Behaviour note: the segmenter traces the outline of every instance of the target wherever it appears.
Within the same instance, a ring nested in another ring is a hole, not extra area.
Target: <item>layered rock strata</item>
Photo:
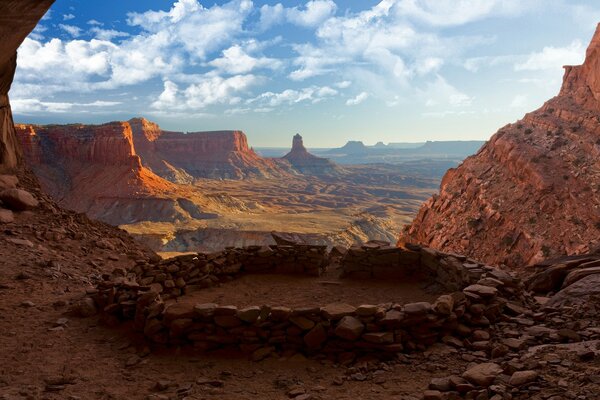
[[[174,186],[142,166],[140,158],[136,153],[133,145],[132,134],[129,124],[120,121],[101,125],[50,125],[46,126],[16,125],[16,130],[22,146],[28,166],[35,172],[44,190],[59,202],[64,207],[81,212],[109,223],[120,224],[146,220],[155,221],[172,220],[184,213],[173,198]]]
[[[583,66],[567,66],[560,94],[519,121],[501,128],[477,154],[465,160],[458,168],[448,171],[442,181],[440,192],[424,204],[414,221],[401,236],[400,243],[416,242],[442,250],[468,255],[489,263],[515,266],[534,263],[551,256],[580,254],[589,251],[598,241],[600,227],[600,27],[589,46]]]
[[[286,174],[285,168],[275,160],[263,158],[258,155],[249,147],[246,135],[241,131],[187,132],[189,133],[167,131],[163,131],[158,125],[143,118],[135,118],[129,121],[132,128],[135,147],[142,159],[142,163],[160,176],[175,182],[186,182],[194,178],[239,179],[251,177],[263,177],[282,176]]]

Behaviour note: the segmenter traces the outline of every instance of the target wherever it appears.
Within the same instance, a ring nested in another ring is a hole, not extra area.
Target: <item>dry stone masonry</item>
[[[140,261],[132,271],[117,270],[98,287],[94,300],[108,322],[132,321],[135,329],[156,345],[188,346],[199,351],[230,348],[250,354],[252,359],[259,360],[274,352],[283,353],[326,354],[342,359],[365,353],[390,354],[423,350],[437,341],[459,346],[481,339],[481,333],[499,318],[507,302],[503,295],[513,295],[518,282],[509,275],[489,267],[469,263],[465,258],[442,254],[429,249],[415,247],[411,250],[394,249],[383,243],[370,243],[360,248],[351,249],[342,260],[343,272],[347,275],[382,269],[387,259],[387,269],[399,269],[398,274],[374,275],[375,278],[403,278],[408,273],[424,273],[422,279],[434,282],[442,277],[453,276],[451,293],[441,296],[434,302],[371,304],[356,306],[338,303],[316,307],[292,308],[259,304],[244,308],[223,304],[192,304],[173,300],[183,295],[232,279],[243,273],[291,273],[317,275],[324,269],[330,257],[324,246],[293,245],[257,246],[240,249],[229,249],[219,253],[182,256],[152,264]],[[365,268],[358,272],[359,258]]]

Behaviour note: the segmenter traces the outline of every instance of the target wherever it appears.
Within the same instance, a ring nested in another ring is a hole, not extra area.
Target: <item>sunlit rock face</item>
[[[538,110],[528,114],[520,121],[501,128],[477,154],[465,160],[458,168],[450,170],[443,179],[439,193],[424,204],[414,221],[401,235],[399,244],[417,242],[445,251],[464,253],[490,263],[515,266],[535,262],[550,256],[583,253],[598,245],[600,231],[600,27],[591,42],[584,64],[580,66],[567,66],[561,92]]]
[[[127,122],[113,122],[102,125],[83,125],[79,124],[38,126],[34,125],[15,125],[16,132],[24,152],[26,163],[36,174],[43,189],[63,206],[76,211],[84,212],[93,217],[115,224],[119,224],[143,220],[166,220],[177,217],[177,211],[173,209],[171,195],[174,189],[171,183],[161,178],[143,166],[134,148],[131,127]]]
[[[290,163],[293,168],[302,174],[310,175],[325,176],[329,175],[331,176],[338,175],[342,170],[333,163],[333,162],[325,158],[318,157],[308,152],[304,145],[302,136],[300,134],[296,134],[293,138],[291,151],[285,155],[282,159]]]
[[[33,30],[37,23],[51,6],[54,0],[2,0],[0,4],[0,171],[8,170],[16,167],[21,158],[21,153],[18,146],[13,125],[14,125],[8,94],[13,80],[16,67],[16,51],[27,35]]]
[[[285,166],[275,160],[267,159],[259,156],[249,147],[246,135],[241,131],[232,130],[228,131],[194,132],[185,133],[179,132],[163,131],[158,125],[143,118],[136,118],[129,121],[133,131],[136,149],[142,158],[142,162],[157,174],[167,179],[178,182],[189,180],[193,178],[210,178],[241,179],[249,177],[262,177],[283,176],[287,173]]]

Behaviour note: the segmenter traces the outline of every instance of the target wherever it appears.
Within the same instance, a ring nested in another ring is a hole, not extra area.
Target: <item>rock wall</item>
[[[546,103],[542,108],[527,115],[520,121],[501,128],[477,154],[465,160],[458,168],[448,171],[441,184],[440,192],[424,204],[414,221],[402,234],[399,243],[417,243],[444,251],[465,254],[488,263],[518,266],[537,263],[544,258],[585,253],[598,244],[600,229],[600,114],[599,52],[600,28],[596,33],[588,50],[585,62],[582,66],[566,67],[563,85],[559,95]]]
[[[304,246],[277,246],[269,248],[235,249],[212,255],[183,256],[156,264],[141,262],[131,271],[119,270],[98,286],[98,291],[94,294],[95,302],[104,314],[105,321],[112,323],[128,320],[152,343],[160,345],[187,345],[198,351],[228,348],[251,354],[252,359],[259,360],[274,352],[301,352],[307,354],[332,354],[342,360],[360,354],[375,352],[379,354],[421,350],[439,341],[458,346],[474,343],[481,334],[476,332],[485,329],[500,318],[507,300],[500,295],[514,295],[517,282],[510,276],[489,268],[477,283],[447,295],[442,295],[432,304],[426,302],[399,304],[362,305],[357,307],[338,303],[306,308],[271,307],[266,305],[251,306],[240,309],[234,306],[213,304],[189,304],[164,300],[195,290],[199,290],[241,272],[261,271],[315,273],[321,269],[320,263],[326,260],[324,249]],[[296,263],[283,268],[292,253]],[[306,263],[298,263],[304,256]],[[281,261],[273,263],[279,257]]]
[[[460,255],[442,253],[433,249],[419,246],[411,246],[407,248],[392,247],[384,243],[371,242],[364,245],[351,247],[341,259],[340,263],[344,277],[359,279],[368,279],[403,280],[409,278],[418,279],[424,282],[434,282],[445,290],[454,291],[460,290],[468,285],[479,281],[484,273],[497,274],[501,273],[490,266],[484,265],[476,261]]]
[[[16,67],[16,53],[18,48],[27,35],[33,30],[37,23],[51,6],[55,0],[5,0],[0,3],[0,124],[0,172],[15,168],[20,160],[21,154],[16,138],[8,94],[13,80]]]
[[[140,157],[136,154],[133,144],[131,127],[125,122],[113,122],[101,125],[15,125],[16,132],[22,146],[27,164],[36,174],[43,189],[63,206],[115,225],[143,220],[158,221],[170,221],[188,214],[173,196],[174,186],[141,165]]]
[[[273,160],[262,158],[249,148],[246,135],[240,131],[188,132],[190,133],[164,131],[156,124],[141,118],[136,118],[129,121],[133,129],[135,146],[142,158],[142,162],[160,176],[172,180],[177,178],[174,170],[183,176],[187,175],[196,178],[216,178],[239,179],[247,177],[262,177],[281,176],[287,174],[281,164]]]

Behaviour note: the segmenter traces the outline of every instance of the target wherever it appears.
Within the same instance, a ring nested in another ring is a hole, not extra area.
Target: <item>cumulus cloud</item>
[[[418,31],[407,21],[398,8],[403,2],[389,0],[383,1],[370,9],[354,14],[348,14],[342,17],[332,17],[323,22],[316,31],[317,42],[300,44],[293,46],[297,56],[293,63],[297,67],[289,75],[292,80],[302,80],[332,72],[341,66],[345,69],[352,68],[356,69],[377,70],[386,79],[396,80],[400,85],[415,76],[436,73],[444,63],[444,58],[455,54],[460,46],[469,45],[465,40],[454,38],[442,39],[435,33]]]
[[[115,30],[111,29],[102,29],[97,26],[93,26],[89,31],[90,33],[94,35],[96,39],[108,41],[112,41],[114,39],[119,38],[126,37],[130,36],[129,33]]]
[[[59,24],[59,27],[70,35],[74,37],[78,37],[82,34],[82,29],[76,26],[63,24]]]
[[[222,51],[222,57],[213,60],[207,63],[209,65],[228,74],[242,74],[250,72],[256,69],[265,68],[276,70],[282,66],[282,62],[276,59],[265,57],[254,57],[248,54],[246,50],[239,45],[235,45]]]
[[[75,15],[71,14],[67,14],[63,15],[63,20],[66,21],[71,20],[75,18]]]
[[[523,62],[517,63],[514,67],[516,71],[537,71],[546,70],[561,71],[562,65],[579,65],[584,61],[585,53],[585,47],[580,40],[576,40],[566,47],[545,47],[539,52],[535,52],[529,55]]]
[[[369,95],[367,92],[362,92],[355,97],[347,100],[346,103],[347,106],[352,106],[360,104],[366,100],[368,99]]]
[[[338,91],[328,86],[324,86],[320,87],[316,86],[310,86],[298,90],[292,89],[287,89],[281,92],[265,92],[254,98],[247,101],[248,104],[258,104],[272,108],[284,105],[293,105],[299,103],[306,102],[314,104],[318,103],[326,99],[337,95]]]
[[[254,75],[238,75],[227,78],[216,76],[208,76],[200,77],[197,83],[192,84],[184,89],[180,89],[178,85],[170,81],[164,81],[164,89],[157,100],[152,103],[152,108],[162,111],[175,110],[175,111],[196,110],[200,110],[208,106],[218,104],[238,104],[241,100],[239,94],[260,82],[260,78]]]
[[[184,49],[192,59],[205,59],[207,54],[218,49],[229,42],[243,30],[243,23],[253,6],[251,0],[235,0],[220,6],[216,5],[210,8],[205,8],[196,0],[180,0],[173,5],[170,11],[149,11],[142,13],[129,13],[128,23],[133,26],[137,26],[153,34],[164,34],[169,45]]]
[[[260,25],[261,29],[265,30],[274,25],[286,22],[306,28],[312,28],[316,27],[335,14],[337,7],[336,3],[332,0],[310,0],[302,7],[285,8],[281,3],[276,4],[272,6],[268,5],[263,5],[260,9]]]

